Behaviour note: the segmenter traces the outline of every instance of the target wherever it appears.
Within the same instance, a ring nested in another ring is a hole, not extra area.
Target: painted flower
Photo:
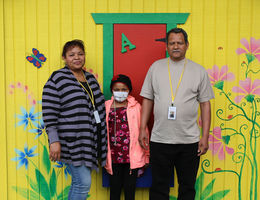
[[[32,129],[28,131],[31,133],[35,133],[36,135],[34,139],[36,139],[42,135],[46,130],[45,129],[44,123],[42,119],[40,119],[39,122],[39,124],[37,124],[37,128],[36,129]]]
[[[68,167],[68,164],[58,161],[56,161],[57,165],[54,165],[54,167],[59,168],[64,168],[64,172],[66,180],[68,177],[68,175],[71,175],[71,173]]]
[[[225,158],[225,153],[227,153],[231,155],[234,153],[234,149],[227,146],[228,145],[230,140],[230,136],[222,136],[221,133],[221,128],[219,127],[215,127],[213,130],[213,135],[209,135],[209,150],[211,150],[213,155],[218,154],[218,158],[221,160],[224,160]]]
[[[256,40],[255,38],[251,37],[250,41],[250,45],[249,42],[244,38],[242,38],[240,42],[243,44],[246,49],[240,48],[237,49],[236,52],[238,55],[243,54],[245,54],[247,58],[248,62],[249,63],[256,59],[257,58],[260,63],[260,39]]]
[[[221,171],[223,169],[220,168],[216,168],[215,171]]]
[[[252,83],[251,79],[249,78],[247,78],[243,81],[239,81],[239,83],[240,87],[236,86],[235,85],[232,89],[232,91],[236,93],[240,93],[241,95],[236,96],[234,100],[237,104],[238,103],[244,98],[249,102],[253,102],[255,95],[260,95],[260,80],[258,79],[257,79]]]
[[[24,125],[24,131],[27,127],[27,126],[32,124],[36,127],[38,126],[37,121],[37,117],[38,117],[40,113],[35,113],[34,115],[34,107],[33,105],[28,113],[25,109],[26,108],[21,107],[21,109],[22,115],[17,115],[17,119],[18,118],[21,120],[17,123],[17,127],[18,126]]]
[[[35,151],[36,147],[37,146],[35,146],[28,150],[28,148],[27,144],[25,144],[24,151],[24,152],[19,150],[15,148],[15,151],[18,156],[14,158],[13,158],[10,160],[17,161],[18,161],[17,169],[18,169],[22,166],[25,165],[26,171],[28,168],[28,158],[30,157],[34,157],[38,155],[38,153],[34,154],[32,153]]]
[[[212,69],[208,69],[207,71],[209,75],[211,83],[213,86],[221,90],[223,89],[224,81],[233,81],[235,77],[233,73],[229,72],[228,73],[228,69],[227,65],[223,66],[222,67],[220,71],[217,65],[214,65]]]

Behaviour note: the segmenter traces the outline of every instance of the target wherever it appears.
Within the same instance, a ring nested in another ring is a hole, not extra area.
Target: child
[[[139,144],[138,140],[140,123],[141,105],[137,102],[133,96],[128,95],[132,89],[131,80],[125,75],[120,74],[113,77],[111,81],[110,88],[113,95],[110,100],[105,102],[106,108],[106,116],[108,139],[108,146],[107,159],[105,168],[110,175],[110,200],[120,200],[121,189],[124,188],[125,200],[135,200],[135,188],[138,169],[149,163],[149,152],[144,150]]]

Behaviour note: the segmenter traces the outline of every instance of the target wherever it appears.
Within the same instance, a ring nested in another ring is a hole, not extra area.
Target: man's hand
[[[146,150],[148,149],[149,140],[148,138],[147,131],[142,129],[140,129],[140,132],[138,140],[141,147]]]
[[[204,102],[200,103],[201,114],[202,126],[202,137],[199,142],[198,151],[198,156],[200,156],[206,153],[208,149],[208,144],[209,132],[211,120],[211,110],[210,101],[206,101],[208,102]]]
[[[58,161],[60,160],[60,156],[61,148],[60,142],[55,142],[50,145],[49,157],[51,161]]]
[[[154,101],[146,98],[143,98],[142,107],[141,115],[140,130],[139,136],[138,140],[140,145],[143,149],[148,150],[149,138],[149,136],[147,130],[147,126],[152,110]]]
[[[199,142],[198,149],[198,156],[200,156],[206,153],[209,147],[208,146],[208,138],[206,137],[202,137]]]

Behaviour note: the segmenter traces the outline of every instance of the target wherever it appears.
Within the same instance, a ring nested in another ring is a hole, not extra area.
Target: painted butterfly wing
[[[38,54],[37,57],[41,62],[45,62],[46,61],[46,57],[42,54]]]
[[[33,63],[37,60],[31,56],[27,56],[26,59],[31,63]]]
[[[34,67],[35,65],[38,69],[39,68],[41,67],[41,63],[40,62],[36,60],[36,62],[32,64],[34,64]]]
[[[33,65],[39,68],[38,66],[39,66],[38,62],[39,63],[35,58],[31,56],[27,56],[26,58],[29,62],[35,64]]]
[[[32,51],[35,56],[36,56],[40,53],[39,52],[37,49],[33,48]]]

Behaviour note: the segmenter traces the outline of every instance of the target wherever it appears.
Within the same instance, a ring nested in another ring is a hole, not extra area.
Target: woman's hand
[[[60,161],[60,157],[61,147],[60,142],[55,142],[50,145],[49,157],[51,161]]]

